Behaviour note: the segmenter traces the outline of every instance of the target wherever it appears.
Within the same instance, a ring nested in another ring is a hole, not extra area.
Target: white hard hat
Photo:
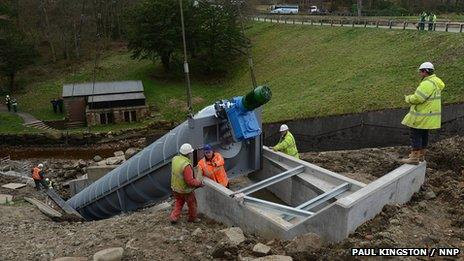
[[[184,155],[186,155],[193,152],[194,151],[192,147],[189,143],[184,143],[186,144],[183,144],[180,148],[179,152]]]
[[[421,64],[419,68],[419,70],[425,69],[430,70],[434,70],[434,65],[430,62],[425,62]]]
[[[9,98],[9,95],[6,95],[7,98]]]
[[[280,132],[286,131],[290,129],[289,128],[286,124],[282,124],[280,127]]]
[[[41,163],[39,164],[38,165],[39,168],[43,168],[43,164]]]

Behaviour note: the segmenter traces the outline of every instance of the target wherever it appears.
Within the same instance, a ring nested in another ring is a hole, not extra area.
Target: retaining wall
[[[408,109],[388,109],[385,110],[343,115],[298,120],[265,124],[263,125],[264,137],[264,144],[268,146],[272,146],[278,142],[279,136],[279,128],[282,123],[286,123],[289,127],[296,140],[299,152],[356,149],[370,147],[379,147],[403,145],[409,145],[409,129],[401,124],[402,119],[407,114]],[[442,126],[440,130],[432,131],[430,138],[431,142],[457,135],[464,135],[464,104],[451,104],[443,107]]]

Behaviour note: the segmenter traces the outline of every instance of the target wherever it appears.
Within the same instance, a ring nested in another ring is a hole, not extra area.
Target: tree
[[[188,48],[188,52],[193,61],[206,74],[223,72],[227,66],[243,53],[242,50],[246,42],[241,33],[237,6],[229,0],[216,1],[204,0],[183,0],[185,24],[186,28],[186,37]],[[182,44],[180,13],[178,2],[171,0],[143,0],[135,8],[131,10],[127,18],[128,30],[128,46],[132,53],[132,58],[153,60],[160,59],[165,71],[170,71],[173,58],[181,56]]]
[[[127,39],[128,37],[128,48],[131,50],[133,58],[154,60],[160,58],[165,71],[169,71],[172,56],[176,50],[179,50],[181,42],[181,25],[179,8],[176,1],[170,0],[145,0],[133,8],[129,13],[127,18],[128,30]],[[184,5],[186,25],[191,24],[188,10],[194,7],[186,4]],[[191,30],[187,30],[189,33]]]
[[[0,39],[0,74],[9,78],[9,87],[10,91],[14,91],[15,81],[15,77],[18,71],[22,69],[26,66],[32,64],[37,56],[37,53],[34,48],[34,44],[25,37],[25,35],[18,31],[8,30],[10,31],[6,32],[3,39]]]
[[[246,46],[246,40],[241,31],[240,19],[238,7],[229,1],[223,1],[219,4],[213,5],[206,1],[200,1],[195,11],[195,21],[197,26],[194,37],[195,46],[194,52],[197,61],[204,73],[208,74],[215,73],[221,73],[225,71],[233,61],[235,57],[239,57],[245,53],[243,51]]]

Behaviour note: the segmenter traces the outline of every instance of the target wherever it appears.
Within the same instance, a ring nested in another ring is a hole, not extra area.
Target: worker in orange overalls
[[[36,190],[40,190],[42,188],[40,188],[41,186],[45,188],[46,189],[48,189],[48,185],[44,178],[44,171],[43,169],[44,167],[42,163],[32,169],[32,177],[35,183]]]
[[[229,182],[225,169],[224,164],[225,164],[224,160],[222,156],[219,152],[214,152],[210,144],[206,144],[203,149],[205,157],[198,162],[198,165],[203,174],[203,175],[228,188]]]

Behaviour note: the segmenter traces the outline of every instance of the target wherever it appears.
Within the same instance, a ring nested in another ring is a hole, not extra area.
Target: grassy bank
[[[27,128],[22,125],[23,124],[23,120],[18,116],[14,114],[6,112],[0,112],[0,133],[5,133],[10,134],[19,133],[34,132],[34,131]]]
[[[417,66],[424,61],[431,61],[437,66],[437,74],[448,84],[443,96],[445,102],[456,102],[464,100],[464,75],[461,70],[464,66],[464,43],[462,35],[438,32],[431,34],[412,31],[393,31],[358,28],[327,28],[259,23],[254,23],[247,33],[252,39],[254,46],[253,51],[258,82],[272,87],[273,95],[271,102],[265,106],[264,118],[266,122],[349,113],[404,106],[403,97],[414,90],[420,80],[417,75]],[[158,68],[150,62],[132,60],[127,52],[118,52],[103,57],[99,63],[96,80],[143,80],[148,101],[158,109],[162,119],[179,121],[185,118],[185,87],[183,79],[175,80],[166,79]],[[42,119],[52,119],[59,118],[51,110],[49,100],[60,95],[63,82],[76,82],[91,81],[93,66],[90,62],[81,66],[77,72],[58,75],[50,79],[37,80],[29,85],[26,92],[18,95],[22,108]],[[225,98],[244,94],[252,88],[245,61],[242,66],[232,70],[227,78],[219,81],[193,79],[194,108],[197,110],[219,98]]]

